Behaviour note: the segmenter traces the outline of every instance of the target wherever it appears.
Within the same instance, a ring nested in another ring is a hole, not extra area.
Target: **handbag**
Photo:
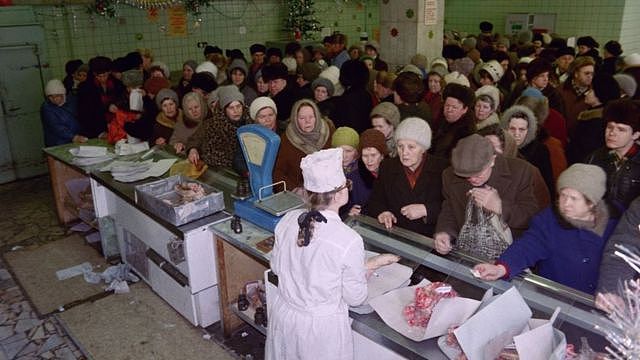
[[[508,226],[504,226],[498,216],[484,210],[470,197],[466,206],[466,216],[465,221],[459,233],[456,244],[456,248],[466,253],[483,259],[492,261],[499,257],[502,253],[513,241],[511,231]]]

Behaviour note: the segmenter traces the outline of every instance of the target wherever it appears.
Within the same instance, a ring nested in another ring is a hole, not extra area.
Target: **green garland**
[[[142,9],[157,8],[166,8],[182,4],[187,12],[197,18],[201,15],[201,9],[209,5],[214,0],[96,0],[86,8],[89,14],[95,14],[110,18],[116,17],[118,5],[122,3]]]

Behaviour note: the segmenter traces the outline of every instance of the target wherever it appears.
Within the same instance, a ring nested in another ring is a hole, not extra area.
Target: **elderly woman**
[[[257,97],[251,104],[249,111],[251,119],[256,123],[261,125],[279,134],[281,134],[284,130],[277,121],[277,108],[275,103],[270,97]]]
[[[444,120],[435,132],[433,142],[433,146],[430,152],[435,155],[448,158],[459,140],[474,133],[475,131],[475,115],[471,107],[475,98],[474,92],[467,86],[456,83],[448,83],[443,92],[443,97],[444,101],[443,108],[443,116]]]
[[[500,119],[497,113],[500,105],[500,93],[497,87],[490,85],[485,85],[475,91],[476,97],[474,108],[476,119],[476,129],[479,130],[487,126],[500,123]]]
[[[329,148],[331,144],[331,137],[335,129],[333,123],[328,119],[322,116],[316,104],[311,99],[303,99],[298,101],[293,105],[289,123],[285,132],[281,137],[281,143],[274,169],[273,177],[274,181],[285,181],[288,189],[300,188],[302,185],[302,174],[300,168],[300,160],[305,156],[319,150]]]
[[[182,153],[185,149],[185,145],[190,137],[193,135],[199,126],[208,115],[208,109],[204,98],[199,93],[191,92],[184,95],[182,102],[183,116],[182,121],[178,120],[174,126],[173,132],[169,140],[169,144],[172,145],[177,153]]]
[[[547,208],[532,218],[529,228],[520,238],[512,243],[498,259],[495,265],[487,264],[478,264],[474,268],[483,280],[495,280],[499,278],[511,279],[522,272],[527,268],[535,266],[537,274],[549,279],[590,294],[595,292],[598,280],[600,262],[605,244],[615,228],[617,221],[610,217],[608,209],[603,199],[606,188],[606,176],[603,170],[594,165],[576,164],[564,171],[558,180],[558,200],[556,206]]]
[[[440,126],[440,122],[442,118],[442,110],[443,105],[442,92],[445,86],[444,77],[442,72],[432,70],[427,75],[427,91],[423,100],[429,105],[431,112],[432,122],[436,128]]]
[[[212,117],[206,119],[198,129],[190,138],[187,146],[188,150],[188,160],[195,165],[201,159],[210,166],[231,168],[234,163],[234,158],[240,150],[236,132],[238,127],[250,122],[247,108],[244,103],[244,97],[235,85],[229,85],[218,88],[218,95],[219,99],[218,106]],[[246,172],[246,164],[238,164],[244,166],[234,167],[235,171],[241,174]]]
[[[381,163],[388,154],[388,148],[387,148],[384,135],[379,131],[375,129],[367,129],[360,135],[358,149],[360,158],[357,164],[357,169],[347,176],[352,182],[352,188],[350,192],[350,200],[346,207],[349,209],[348,216],[359,215],[363,210],[363,208],[368,201],[372,191],[374,182],[378,177]]]
[[[79,125],[75,115],[75,111],[66,100],[66,90],[63,84],[60,80],[54,79],[48,82],[45,88],[45,93],[48,99],[41,105],[41,120],[43,125],[45,144],[47,146],[52,146],[74,142],[86,142],[88,138],[78,135]]]
[[[548,148],[541,142],[537,138],[538,125],[537,120],[533,112],[527,107],[519,105],[515,105],[505,111],[502,118],[501,123],[503,128],[510,133],[516,142],[519,152],[524,159],[539,169],[553,199],[555,193],[554,188],[553,174],[549,152]]]
[[[163,145],[168,144],[177,122],[184,122],[182,110],[178,107],[178,96],[176,92],[170,89],[163,89],[158,92],[155,98],[156,105],[160,111],[156,117],[152,135],[150,143],[157,145]]]
[[[333,83],[328,79],[319,77],[313,81],[311,85],[311,89],[313,93],[313,97],[322,115],[328,118],[331,118],[335,110],[335,102],[332,98],[334,93],[334,88]]]
[[[400,227],[428,236],[433,235],[434,230],[442,202],[442,172],[447,166],[447,160],[426,154],[431,145],[431,130],[427,122],[419,118],[407,118],[400,123],[396,129],[395,136],[397,147],[398,157],[386,159],[382,164],[377,181],[374,185],[372,193],[366,206],[366,214],[377,218],[379,222],[389,229],[395,224]]]
[[[385,136],[385,140],[388,150],[389,156],[394,157],[397,155],[396,144],[394,136],[395,129],[400,122],[400,113],[398,108],[394,103],[388,102],[382,102],[372,109],[370,115],[372,127],[380,132]]]
[[[182,70],[182,76],[176,85],[173,89],[178,95],[178,98],[181,99],[184,95],[190,91],[191,85],[191,80],[197,66],[196,60],[188,60],[183,63]]]

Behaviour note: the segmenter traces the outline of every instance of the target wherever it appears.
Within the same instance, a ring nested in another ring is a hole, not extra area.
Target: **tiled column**
[[[427,56],[429,62],[441,55],[444,20],[444,0],[380,0],[379,6],[380,20],[380,40],[383,51],[381,57],[393,68],[409,63],[411,57],[417,53]]]

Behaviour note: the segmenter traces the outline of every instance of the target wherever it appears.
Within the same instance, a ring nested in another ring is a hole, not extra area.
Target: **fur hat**
[[[483,64],[482,63],[481,70],[487,71],[486,72],[492,77],[493,81],[497,83],[501,79],[504,74],[504,70],[500,63],[495,60],[491,60],[487,62]]]
[[[143,74],[141,70],[128,70],[123,73],[122,74],[122,83],[126,86],[131,88],[135,88],[142,87],[143,83]]]
[[[358,60],[346,60],[340,69],[339,82],[345,87],[349,87],[364,88],[368,82],[369,78],[369,70],[364,63]]]
[[[423,99],[425,87],[421,77],[413,72],[401,72],[398,76],[394,82],[393,88],[397,94],[404,102],[411,103],[418,103]]]
[[[253,100],[249,109],[251,119],[255,120],[258,113],[263,109],[269,107],[273,109],[277,116],[277,107],[275,103],[272,99],[268,97],[263,96],[257,98]]]
[[[527,68],[526,77],[528,82],[530,82],[536,77],[546,72],[550,72],[554,69],[551,64],[545,60],[541,59],[535,59],[530,62]]]
[[[272,80],[281,79],[288,80],[288,70],[287,66],[281,63],[277,63],[269,65],[263,67],[262,70],[263,81],[267,82]]]
[[[454,59],[452,60],[459,59],[465,57],[465,53],[464,51],[460,46],[452,44],[448,44],[450,45],[445,45],[442,50],[442,57],[446,59]]]
[[[278,56],[276,57],[282,58],[282,53],[281,49],[272,47],[267,49],[266,54],[267,59],[272,56]]]
[[[67,75],[71,75],[75,73],[80,66],[83,65],[83,61],[79,59],[74,59],[76,60],[71,60],[66,62],[65,67],[65,72]]]
[[[525,138],[519,146],[521,148],[527,145],[533,141],[537,134],[537,130],[538,126],[537,119],[532,110],[526,106],[518,105],[512,106],[504,112],[501,118],[501,125],[503,129],[508,130],[511,119],[516,117],[521,118],[527,121],[528,126],[528,130]]]
[[[388,154],[389,150],[387,146],[384,134],[378,130],[371,128],[364,131],[360,136],[358,150],[361,155],[362,153],[362,149],[367,148],[374,148],[378,150],[381,154],[385,156]]]
[[[159,90],[156,96],[155,97],[155,101],[157,106],[159,110],[162,110],[162,104],[164,100],[169,99],[173,100],[177,107],[178,105],[179,107],[179,101],[177,93],[173,90],[168,88],[162,88],[164,89]]]
[[[478,134],[473,134],[469,136],[461,139],[457,143],[451,154],[451,162],[454,173],[461,177],[467,178],[477,174],[489,165],[495,153],[493,146],[488,139]]]
[[[597,48],[600,46],[599,45],[593,37],[589,36],[585,36],[583,37],[578,37],[576,45],[579,46],[586,46],[590,48]]]
[[[400,140],[412,140],[427,150],[431,147],[432,131],[427,121],[416,117],[410,117],[401,121],[395,129],[394,136],[396,143]]]
[[[204,50],[203,52],[204,56],[206,56],[210,54],[218,54],[222,55],[223,53],[222,49],[220,47],[216,46],[207,45]]]
[[[211,74],[214,78],[216,78],[218,74],[218,67],[213,63],[209,61],[204,61],[197,66],[195,70],[196,73],[207,72]]]
[[[246,61],[244,55],[240,49],[228,49],[225,51],[225,55],[229,60],[241,59]]]
[[[560,48],[556,51],[556,54],[557,58],[558,58],[565,55],[570,55],[575,57],[575,49],[572,47],[565,46]]]
[[[485,85],[481,87],[475,92],[476,99],[477,99],[481,96],[485,95],[490,97],[493,101],[493,105],[492,110],[495,111],[499,108],[500,104],[500,93],[498,88],[492,85]]]
[[[357,132],[353,128],[347,127],[340,127],[335,130],[333,136],[332,134],[331,146],[335,148],[343,145],[347,145],[353,147],[354,149],[358,149],[359,141],[359,136]]]
[[[631,127],[634,132],[640,131],[640,102],[625,98],[623,99],[615,100],[608,103],[603,112],[603,118],[608,122],[610,121],[627,125]]]
[[[619,86],[626,96],[630,97],[634,96],[637,89],[637,83],[634,77],[630,75],[622,73],[617,74],[613,75],[614,79],[617,81]]]
[[[456,99],[463,103],[465,107],[471,107],[473,104],[475,99],[475,95],[473,91],[468,86],[464,86],[456,83],[448,83],[444,89],[442,98],[444,102],[449,96]]]
[[[259,52],[265,53],[266,51],[266,49],[265,45],[257,43],[253,44],[249,47],[250,53],[252,55]]]
[[[593,77],[592,84],[592,88],[594,92],[596,97],[600,100],[600,102],[606,105],[609,101],[619,99],[621,95],[620,90],[618,83],[611,74],[603,73],[598,73]]]
[[[614,40],[611,40],[606,43],[604,47],[607,52],[616,57],[621,55],[623,51],[620,43]]]
[[[467,87],[470,87],[470,83],[468,77],[458,72],[458,71],[454,71],[444,76],[444,80],[447,85],[450,84],[456,84]]]
[[[216,89],[218,86],[214,76],[208,71],[203,71],[205,72],[197,73],[193,74],[191,81],[191,87],[201,89],[205,92],[208,93]]]
[[[599,166],[587,164],[578,163],[572,165],[560,174],[557,181],[557,190],[559,191],[565,188],[570,188],[580,192],[594,205],[601,201],[606,191],[606,175],[603,169]]]
[[[394,104],[390,102],[382,102],[374,107],[371,112],[369,117],[372,118],[377,117],[381,117],[385,119],[395,128],[397,127],[400,122],[401,116],[398,107]]]
[[[306,156],[301,159],[300,166],[302,172],[304,184],[304,188],[309,191],[317,193],[324,193],[333,191],[343,186],[346,182],[346,178],[342,166],[343,153],[342,149],[325,149],[313,153]]]
[[[66,89],[61,81],[57,79],[53,79],[49,81],[48,81],[45,87],[45,94],[46,96],[55,95],[65,95],[66,93]]]
[[[235,85],[228,85],[226,86],[221,86],[218,90],[219,103],[221,109],[225,109],[228,105],[234,101],[239,101],[243,106],[245,101],[244,96]]]
[[[112,62],[110,58],[102,56],[97,56],[89,60],[89,66],[92,73],[96,74],[100,74],[105,73],[110,71],[112,66]]]
[[[311,86],[312,90],[315,90],[319,86],[325,87],[328,93],[329,97],[333,96],[334,91],[334,87],[332,83],[329,79],[319,77],[313,81]]]
[[[156,77],[157,78],[150,78],[145,81],[143,87],[147,93],[154,94],[158,94],[158,93],[161,89],[170,88],[171,84],[168,79],[164,78],[160,78]]]
[[[486,21],[482,21],[479,25],[479,29],[482,31],[480,32],[489,33],[493,31],[493,24],[490,22]]]

